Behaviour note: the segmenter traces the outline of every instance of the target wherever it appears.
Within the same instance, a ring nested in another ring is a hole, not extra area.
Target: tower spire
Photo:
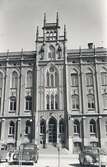
[[[59,24],[59,20],[58,11],[56,14],[56,21],[58,27]]]
[[[37,25],[36,36],[36,42],[38,40],[39,32],[39,27]]]
[[[66,40],[66,25],[64,25],[64,40]]]
[[[44,27],[46,23],[46,13],[44,13]]]

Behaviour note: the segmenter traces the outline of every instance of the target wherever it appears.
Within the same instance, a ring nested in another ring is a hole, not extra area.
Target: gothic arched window
[[[55,59],[55,48],[51,45],[49,48],[48,58],[49,57],[51,59]]]
[[[27,74],[27,88],[31,88],[32,86],[32,71],[28,71]]]
[[[12,74],[12,88],[13,88],[17,89],[18,83],[18,75],[16,71],[15,70]]]
[[[58,81],[59,83],[58,77],[58,73],[54,67],[52,66],[47,70],[46,75],[46,86],[49,87],[58,87]]]

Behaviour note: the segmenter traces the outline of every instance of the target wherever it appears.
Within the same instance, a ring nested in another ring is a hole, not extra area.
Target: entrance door
[[[49,139],[49,143],[56,143],[57,141],[57,122],[55,118],[50,118],[49,123],[49,136],[48,141]]]

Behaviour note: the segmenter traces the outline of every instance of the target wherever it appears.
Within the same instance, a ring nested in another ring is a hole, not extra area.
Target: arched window
[[[101,80],[102,86],[107,86],[107,72],[102,72],[101,75]]]
[[[0,89],[4,88],[3,87],[3,75],[0,71]]]
[[[10,99],[10,111],[14,111],[12,112],[16,111],[16,97],[15,96],[11,96]]]
[[[27,74],[27,88],[31,88],[32,86],[32,71],[28,71]]]
[[[12,74],[12,88],[17,89],[18,83],[18,75],[16,71],[15,70]]]
[[[27,135],[31,133],[31,123],[28,119],[26,122],[25,133],[26,135],[27,133]]]
[[[26,96],[26,110],[29,111],[30,110],[31,112],[32,108],[32,97],[30,96]]]
[[[9,125],[9,135],[14,136],[15,132],[15,124],[12,120]]]
[[[49,52],[48,57],[51,59],[55,59],[55,48],[51,45],[49,48]]]
[[[105,94],[103,94],[103,105],[104,109],[107,109],[107,93]]]
[[[80,122],[77,120],[75,120],[74,123],[74,134],[76,134],[80,135]]]
[[[77,73],[73,73],[72,75],[71,73],[71,83],[73,87],[77,87],[78,85],[78,74]]]
[[[94,95],[90,94],[88,96],[88,109],[94,109],[95,108],[95,104]]]
[[[49,87],[53,87],[51,88],[55,87],[58,87],[59,80],[58,79],[58,73],[53,65],[47,70],[46,77],[46,86]]]
[[[91,73],[87,73],[86,76],[86,85],[89,86],[93,86],[93,74]]]
[[[47,109],[49,109],[50,108],[49,103],[49,95],[46,96],[47,105]]]
[[[96,134],[96,121],[92,119],[90,122],[90,135]]]
[[[59,133],[64,133],[64,119],[61,119],[59,122]]]
[[[79,109],[79,96],[77,95],[72,95],[72,109]]]

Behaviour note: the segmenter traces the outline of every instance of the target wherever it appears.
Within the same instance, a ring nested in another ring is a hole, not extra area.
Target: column
[[[46,146],[48,143],[49,132],[48,125],[48,120],[46,120]]]
[[[4,144],[6,139],[5,136],[5,121],[7,120],[3,119],[2,119],[1,132],[1,140]]]
[[[22,134],[21,133],[21,118],[18,118],[18,131],[17,129],[18,136],[17,134],[18,137],[17,142],[17,146],[18,148],[21,143]]]
[[[59,127],[59,119],[57,122],[57,143],[58,145],[61,141],[60,140]]]

